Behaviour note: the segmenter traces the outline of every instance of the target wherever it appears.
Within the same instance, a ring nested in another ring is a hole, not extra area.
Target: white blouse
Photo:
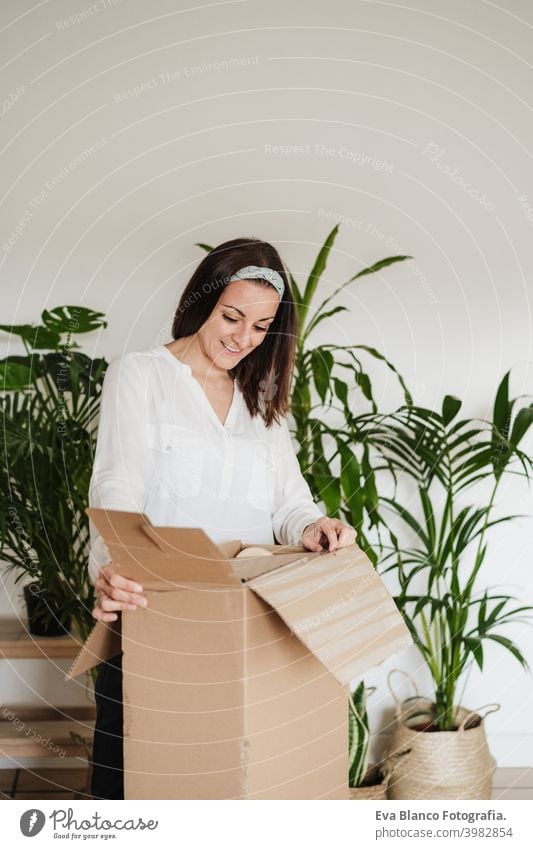
[[[304,527],[324,514],[313,500],[309,486],[301,473],[286,420],[267,428],[261,416],[251,417],[236,382],[231,406],[223,425],[189,366],[182,362],[162,344],[148,350],[123,354],[110,361],[103,383],[97,443],[89,491],[89,506],[145,513],[154,526],[199,527],[216,543],[239,539],[246,543],[300,545]],[[89,577],[94,584],[100,567],[111,560],[108,551],[94,524],[90,521]]]

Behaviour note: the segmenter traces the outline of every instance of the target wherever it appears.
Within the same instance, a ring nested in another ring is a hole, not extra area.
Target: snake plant
[[[368,756],[370,739],[369,720],[366,706],[367,692],[364,681],[360,681],[354,691],[350,693],[348,698],[349,770],[349,787],[360,787],[363,783],[368,769]],[[376,688],[369,688],[370,693]]]

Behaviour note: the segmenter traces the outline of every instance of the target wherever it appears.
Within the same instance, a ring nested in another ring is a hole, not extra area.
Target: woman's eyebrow
[[[227,304],[221,304],[224,306],[234,309],[244,317],[246,317],[244,312],[235,306]],[[267,317],[260,319],[257,320],[259,321],[263,321],[275,318],[275,316],[270,316],[272,317]]]

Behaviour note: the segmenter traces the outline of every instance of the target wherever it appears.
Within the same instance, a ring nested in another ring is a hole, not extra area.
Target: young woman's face
[[[271,286],[265,286],[245,280],[237,280],[226,285],[212,313],[199,332],[204,350],[218,366],[228,369],[232,368],[255,348],[262,343],[275,316],[280,302],[276,290]]]

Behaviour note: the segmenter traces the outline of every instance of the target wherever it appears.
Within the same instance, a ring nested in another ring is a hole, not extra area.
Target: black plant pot
[[[29,633],[35,636],[50,637],[64,636],[69,633],[72,622],[70,616],[66,616],[50,596],[36,580],[23,587],[28,616]],[[52,620],[47,624],[45,623],[44,616],[45,611],[52,611]]]

